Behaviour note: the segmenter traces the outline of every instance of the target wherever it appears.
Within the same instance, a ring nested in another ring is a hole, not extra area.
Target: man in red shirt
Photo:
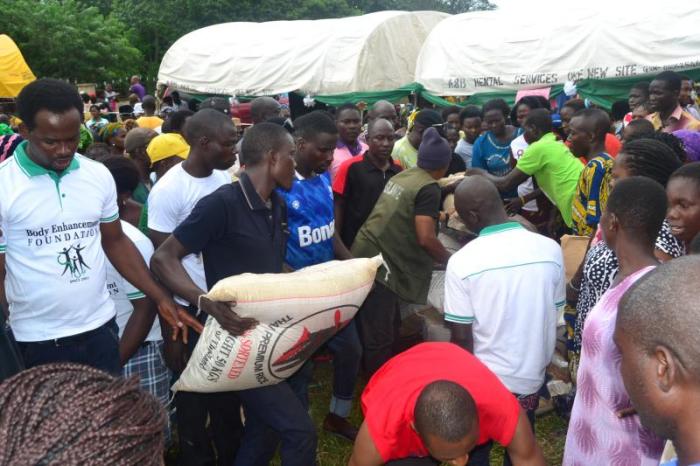
[[[369,123],[367,141],[368,149],[362,156],[352,157],[341,164],[333,182],[335,217],[335,228],[344,244],[347,248],[351,248],[357,233],[370,215],[388,180],[401,171],[401,167],[393,161],[391,154],[394,144],[394,127],[388,119],[377,118]]]
[[[545,466],[545,460],[536,442],[526,416],[515,398],[493,373],[468,352],[451,343],[423,343],[393,358],[374,374],[362,395],[362,406],[365,417],[355,443],[349,466],[379,466],[385,464],[400,466],[435,466],[442,462],[457,466],[466,466],[474,447],[494,440],[505,446],[513,464],[517,466]],[[471,464],[481,464],[482,459],[473,458]]]

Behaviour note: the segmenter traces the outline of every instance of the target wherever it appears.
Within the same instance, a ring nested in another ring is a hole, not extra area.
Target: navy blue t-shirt
[[[225,185],[199,201],[189,216],[175,230],[173,234],[189,253],[202,253],[207,285],[208,289],[224,278],[244,273],[279,273],[283,271],[286,243],[286,209],[283,199],[273,191],[269,203],[265,203],[255,190],[247,174],[243,173],[239,182]]]
[[[334,259],[334,253],[333,240],[335,232],[333,194],[330,181],[330,176],[328,172],[306,179],[295,178],[293,185],[289,191],[278,188],[277,192],[285,199],[287,205],[289,234],[286,257],[286,262],[293,270],[329,261]]]

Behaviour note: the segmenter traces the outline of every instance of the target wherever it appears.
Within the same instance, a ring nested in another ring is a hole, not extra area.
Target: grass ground
[[[318,466],[343,466],[347,465],[352,449],[352,444],[343,439],[325,432],[321,427],[324,417],[326,416],[332,392],[332,364],[328,362],[316,363],[313,385],[309,389],[312,417],[318,429],[319,434],[317,456]],[[565,421],[552,412],[536,419],[536,428],[538,441],[543,451],[549,465],[556,466],[561,464],[563,454],[567,425]],[[351,415],[351,421],[358,426],[363,421],[358,399],[366,380],[359,379],[357,390],[357,394]],[[502,464],[503,452],[502,448],[495,448],[492,453],[491,462],[492,466],[498,466]],[[177,465],[177,447],[175,446],[166,454],[166,465],[171,466]],[[282,466],[278,457],[272,461],[272,466]]]

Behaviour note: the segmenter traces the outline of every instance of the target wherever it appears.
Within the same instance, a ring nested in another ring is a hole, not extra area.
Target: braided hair
[[[664,143],[672,149],[682,164],[688,161],[688,157],[682,140],[673,134],[661,132],[656,132],[654,138]]]
[[[513,106],[510,112],[510,120],[513,125],[518,126],[517,119],[517,112],[519,108],[523,105],[527,106],[531,110],[540,108],[544,108],[551,111],[551,107],[549,101],[545,98],[541,96],[524,96]]]
[[[624,160],[626,166],[632,175],[648,177],[656,181],[665,187],[672,173],[682,165],[676,153],[666,144],[656,139],[646,138],[641,138],[627,142],[622,146],[621,154],[625,154]]]
[[[687,162],[688,157],[682,140],[673,134],[660,132],[656,132],[652,134],[648,134],[644,132],[634,133],[627,138],[626,143],[640,139],[652,139],[661,142],[669,147],[673,151],[680,162],[683,163]]]
[[[110,464],[133,465],[161,465],[164,445],[165,414],[160,404],[153,396],[139,388],[137,378],[116,378],[96,369],[72,363],[60,363],[37,366],[16,375],[0,384],[0,466],[26,464],[50,466],[72,464],[99,466]]]

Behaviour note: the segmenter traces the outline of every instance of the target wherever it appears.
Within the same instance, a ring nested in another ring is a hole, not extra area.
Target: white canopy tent
[[[180,38],[167,52],[162,60],[158,76],[159,81],[185,91],[229,95],[271,95],[298,90],[313,95],[329,95],[353,92],[392,90],[413,82],[417,57],[424,40],[433,27],[449,15],[430,11],[410,12],[384,11],[361,16],[335,19],[267,22],[263,23],[224,23],[194,31]]]
[[[438,24],[426,39],[417,62],[415,80],[434,95],[469,95],[480,93],[545,87],[570,81],[627,77],[655,73],[665,69],[679,70],[700,68],[700,10],[694,2],[666,0],[662,6],[649,0],[617,0],[613,1],[591,0],[585,3],[540,1],[502,1],[501,9],[456,15]]]

